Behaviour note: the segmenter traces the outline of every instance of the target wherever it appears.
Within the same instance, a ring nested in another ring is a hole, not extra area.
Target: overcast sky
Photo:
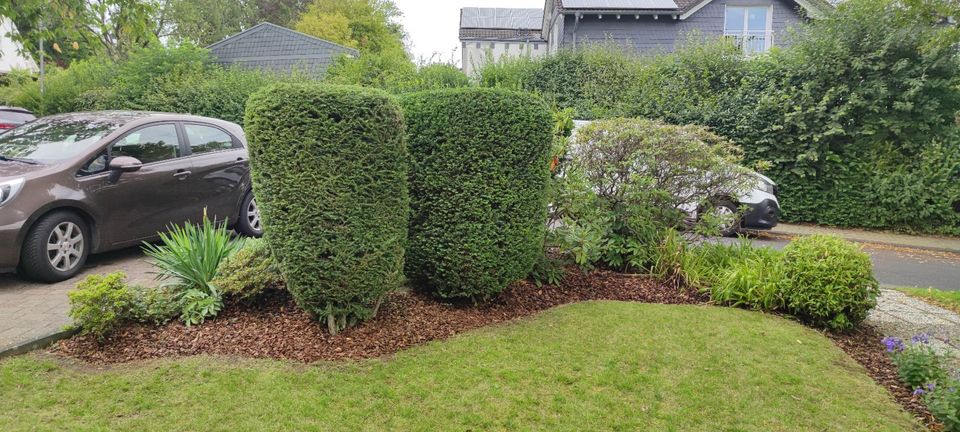
[[[545,0],[394,0],[403,13],[402,23],[409,36],[412,52],[416,60],[423,58],[429,60],[434,53],[438,53],[432,62],[445,62],[451,59],[451,54],[455,52],[454,61],[459,64],[461,54],[459,49],[460,45],[458,32],[460,12],[461,7],[503,7],[526,8],[542,8]]]

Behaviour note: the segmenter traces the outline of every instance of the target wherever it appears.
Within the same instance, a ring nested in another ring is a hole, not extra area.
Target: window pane
[[[731,33],[740,34],[744,29],[744,20],[745,8],[741,7],[728,7],[726,8],[725,27],[725,33]]]
[[[170,124],[147,127],[130,134],[113,145],[111,157],[124,156],[134,157],[145,164],[180,157],[180,150],[175,126]]]
[[[747,29],[752,32],[764,32],[767,28],[767,19],[768,7],[752,7],[747,9]]]
[[[232,149],[233,145],[231,137],[221,130],[216,128],[192,124],[185,124],[184,129],[193,154],[197,154]]]

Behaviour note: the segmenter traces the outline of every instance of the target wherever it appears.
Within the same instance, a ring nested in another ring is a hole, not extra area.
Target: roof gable
[[[267,22],[264,22],[251,28],[226,38],[207,47],[209,50],[213,51],[237,42],[247,39],[257,38],[262,33],[267,32],[277,34],[292,41],[329,50],[344,51],[355,56],[360,55],[357,50],[332,42],[312,36],[284,27]]]
[[[607,10],[663,10],[678,9],[677,4],[672,0],[561,0],[562,7],[566,9]]]
[[[461,9],[460,29],[485,29],[518,30],[540,29],[543,21],[543,10],[535,8],[486,8],[469,7]]]

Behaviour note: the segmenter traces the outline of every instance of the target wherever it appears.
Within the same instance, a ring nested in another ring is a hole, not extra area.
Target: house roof
[[[565,9],[606,10],[665,10],[678,9],[678,5],[672,0],[561,0],[562,7]]]
[[[343,55],[358,56],[359,51],[338,44],[269,23],[261,23],[249,29],[213,44],[207,47],[218,63],[226,65],[235,65],[247,68],[285,72],[302,71],[321,76],[325,73],[327,68]]]
[[[515,30],[509,29],[485,29],[480,28],[476,29],[460,29],[460,40],[485,40],[508,41],[532,41],[543,42],[542,33],[540,29],[519,29]]]
[[[522,30],[541,29],[543,18],[543,10],[538,8],[484,8],[469,7],[461,9],[460,29],[497,29]]]

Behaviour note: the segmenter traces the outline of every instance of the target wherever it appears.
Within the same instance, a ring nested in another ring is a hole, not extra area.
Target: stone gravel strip
[[[895,290],[883,289],[876,308],[868,316],[866,323],[873,326],[886,336],[892,336],[907,340],[918,333],[925,333],[930,337],[931,345],[951,355],[954,359],[955,366],[960,366],[960,315],[951,311],[925,302],[907,295]]]

